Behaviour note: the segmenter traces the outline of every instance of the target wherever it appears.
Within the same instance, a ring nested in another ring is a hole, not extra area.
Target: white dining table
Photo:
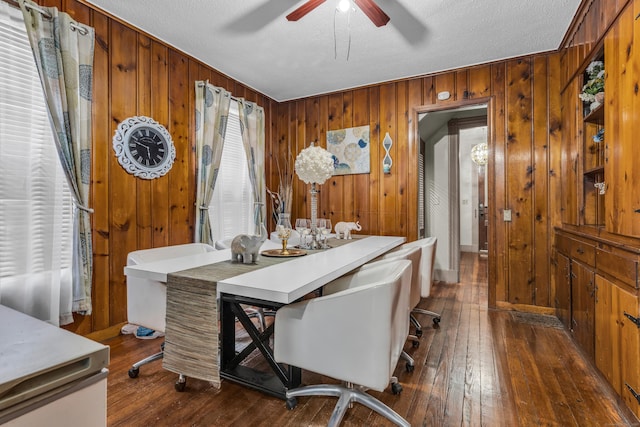
[[[296,257],[242,274],[235,275],[213,282],[217,287],[220,304],[221,347],[220,352],[220,375],[224,378],[265,392],[284,399],[286,390],[298,386],[301,380],[300,368],[283,366],[275,362],[269,341],[274,329],[273,323],[263,331],[259,330],[247,315],[242,305],[250,305],[276,310],[280,307],[298,300],[328,283],[402,244],[406,238],[395,236],[358,236],[352,241],[327,250],[309,251],[308,255]],[[230,249],[209,252],[165,261],[125,267],[125,275],[166,282],[169,273],[184,274],[186,270],[230,260]],[[271,372],[260,372],[241,364],[256,348],[260,351],[271,368]],[[251,343],[240,351],[236,351],[235,320],[240,321],[251,338]]]

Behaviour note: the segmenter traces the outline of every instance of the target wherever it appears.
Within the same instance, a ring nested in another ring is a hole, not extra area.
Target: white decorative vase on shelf
[[[590,111],[592,112],[598,108],[598,107],[604,103],[604,92],[600,92],[594,95],[595,100],[590,105]]]

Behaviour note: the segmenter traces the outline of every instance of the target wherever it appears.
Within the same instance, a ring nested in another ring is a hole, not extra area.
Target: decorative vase
[[[600,92],[594,95],[595,99],[595,101],[599,103],[599,104],[603,104],[604,103],[605,95],[604,91],[602,92]]]
[[[316,183],[312,183],[310,191],[311,197],[311,226],[310,224],[311,232],[311,241],[308,248],[316,250],[323,248],[318,239],[317,220],[317,195],[319,191]]]

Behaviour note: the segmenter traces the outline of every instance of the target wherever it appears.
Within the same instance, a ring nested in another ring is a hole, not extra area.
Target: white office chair
[[[421,298],[429,298],[430,292],[433,281],[434,268],[437,242],[437,237],[429,237],[404,244],[401,248],[409,248],[420,247],[422,250],[422,255],[420,271],[421,283]],[[412,313],[424,314],[433,317],[433,324],[434,328],[438,327],[441,320],[441,315],[432,311],[416,308],[412,308],[411,321],[416,328],[416,336],[420,337],[422,333],[421,325]]]
[[[317,395],[339,397],[338,402],[327,425],[336,427],[341,421],[349,405],[354,402],[362,404],[401,426],[411,425],[390,408],[364,391],[362,387],[382,391],[387,387],[403,348],[408,333],[409,293],[411,274],[411,262],[405,259],[392,262],[386,262],[339,278],[327,285],[323,296],[290,304],[279,309],[276,314],[274,340],[274,355],[277,362],[295,366],[344,381],[347,385],[312,385],[287,391],[287,407],[292,410],[297,404],[297,397]]]
[[[420,270],[422,251],[419,247],[402,247],[393,251],[383,254],[371,262],[364,265],[360,269],[370,268],[379,264],[404,259],[411,261],[412,265],[412,270],[410,292],[409,300],[410,304],[410,309],[414,309],[420,303],[421,297],[421,285]],[[412,372],[415,367],[415,363],[412,357],[403,350],[401,356],[406,362],[406,368],[407,372]],[[419,340],[418,336],[409,334],[406,339],[411,341],[414,348],[419,347]],[[406,322],[413,323],[409,315]]]
[[[166,283],[157,281],[127,276],[127,310],[128,322],[161,332],[165,332],[166,302]],[[136,265],[214,251],[212,246],[200,243],[185,244],[140,250],[128,253],[127,265]],[[161,351],[133,364],[128,373],[130,378],[135,378],[139,375],[139,367],[156,360],[162,359],[164,344],[162,344]],[[175,388],[180,389],[185,379],[181,376]]]

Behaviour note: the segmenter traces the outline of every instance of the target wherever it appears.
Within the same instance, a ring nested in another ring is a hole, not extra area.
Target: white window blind
[[[253,234],[255,230],[253,223],[254,204],[248,169],[248,165],[241,137],[237,102],[232,100],[229,112],[221,163],[209,210],[213,239],[214,241],[230,239],[239,234]]]
[[[0,1],[0,172],[0,279],[0,303],[58,325],[60,315],[69,320],[71,305],[71,279],[72,209],[71,198],[55,147],[42,89],[20,10]],[[61,298],[66,300],[61,306]]]

